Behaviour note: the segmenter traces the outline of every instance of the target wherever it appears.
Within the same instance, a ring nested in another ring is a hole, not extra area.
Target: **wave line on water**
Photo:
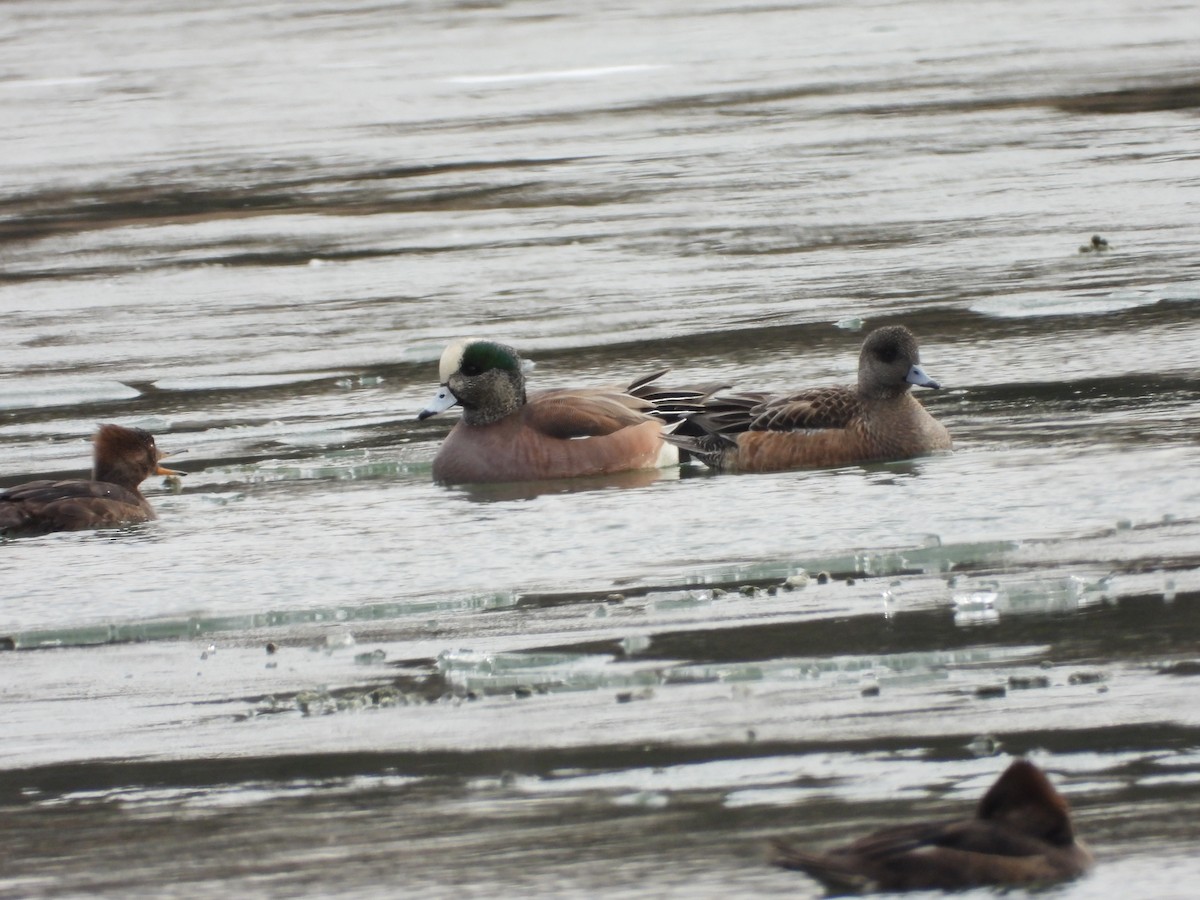
[[[447,79],[447,83],[471,85],[506,84],[542,81],[547,82],[561,80],[597,78],[613,75],[633,74],[664,69],[670,67],[664,64],[633,64],[627,65],[556,70],[490,75],[471,75],[455,76]]]

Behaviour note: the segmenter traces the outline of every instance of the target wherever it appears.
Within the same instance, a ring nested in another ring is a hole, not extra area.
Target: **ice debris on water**
[[[327,634],[324,641],[325,648],[330,651],[354,646],[356,641],[352,633],[348,631],[341,631],[339,632]]]
[[[784,582],[785,587],[791,590],[806,588],[811,579],[807,572],[802,568],[786,578]]]
[[[633,656],[649,649],[652,642],[650,637],[646,635],[632,635],[625,638],[621,641],[621,647],[626,656]]]
[[[616,702],[620,704],[629,703],[635,701],[651,699],[654,695],[654,691],[649,687],[638,690],[623,691],[616,694]]]
[[[368,387],[378,385],[384,381],[383,376],[369,376],[361,375],[356,377],[344,377],[335,381],[336,385],[344,389],[349,389],[356,386],[363,387]]]
[[[1156,670],[1156,674],[1163,675],[1191,677],[1200,676],[1200,661],[1196,660],[1184,660],[1176,662],[1170,663],[1161,666]]]
[[[291,700],[270,696],[258,710],[258,714],[285,712],[293,709],[306,717],[332,715],[337,713],[370,711],[387,708],[420,705],[447,700],[458,700],[444,690],[445,684],[439,680],[431,680],[427,685],[412,681],[405,684],[388,684],[373,687],[331,691],[327,688],[299,691]]]
[[[1049,678],[1045,676],[1019,676],[1015,675],[1008,678],[1008,687],[1013,690],[1025,690],[1047,688],[1050,686]]]
[[[909,568],[909,564],[902,553],[894,551],[885,551],[883,552],[869,552],[857,554],[855,558],[855,568],[864,574],[870,576],[879,576],[902,573]]]
[[[1109,579],[1101,579],[1094,584],[1074,575],[1003,582],[997,581],[984,581],[966,585],[954,593],[952,598],[955,624],[963,626],[994,623],[1003,615],[1036,613],[1069,612],[1100,602],[1104,598]]]
[[[616,797],[611,801],[618,806],[648,809],[662,809],[667,807],[670,801],[669,796],[657,791],[642,791],[634,793]]]
[[[978,735],[971,740],[966,746],[967,750],[977,757],[986,757],[996,755],[1003,745],[999,740],[992,735]]]
[[[864,321],[861,317],[853,316],[848,316],[837,320],[834,324],[837,328],[853,332],[861,331],[864,326]]]
[[[976,590],[971,592],[956,593],[953,598],[954,608],[954,620],[956,625],[969,625],[993,623],[999,621],[999,612],[995,607],[999,596],[997,590]]]

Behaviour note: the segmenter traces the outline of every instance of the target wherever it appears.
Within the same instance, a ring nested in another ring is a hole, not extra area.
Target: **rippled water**
[[[56,535],[0,543],[0,705],[0,896],[391,895],[817,896],[814,883],[763,863],[764,839],[788,831],[819,846],[885,823],[963,813],[1015,753],[1032,752],[1068,794],[1100,868],[1061,897],[1186,896],[1193,880],[1200,727],[1195,695],[1200,614],[1200,168],[1200,22],[1186,4],[897,3],[739,5],[652,3],[207,4],[7,3],[0,12],[2,141],[0,485],[85,471],[97,421],[146,426],[190,473],[180,486],[148,484],[159,521],[127,532]],[[902,321],[921,337],[924,365],[947,389],[920,397],[956,438],[955,454],[904,463],[740,478],[684,469],[570,483],[448,489],[431,483],[430,464],[450,420],[413,421],[436,384],[436,360],[446,342],[471,333],[505,339],[536,360],[535,386],[616,383],[666,365],[676,379],[781,389],[851,380],[864,331]]]

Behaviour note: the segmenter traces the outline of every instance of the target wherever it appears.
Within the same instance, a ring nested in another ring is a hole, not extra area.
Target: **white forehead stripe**
[[[479,338],[464,338],[451,342],[442,353],[439,365],[439,382],[445,384],[453,374],[461,368],[461,362],[467,346],[483,340]]]

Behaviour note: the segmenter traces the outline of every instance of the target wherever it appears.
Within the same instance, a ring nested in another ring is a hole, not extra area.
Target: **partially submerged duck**
[[[1020,758],[1012,763],[981,799],[973,818],[957,821],[913,824],[886,829],[824,853],[810,853],[782,840],[774,841],[771,861],[780,867],[801,871],[821,882],[832,893],[941,889],[949,890],[983,886],[1030,887],[1050,885],[1080,876],[1092,867],[1092,854],[1075,837],[1067,803],[1035,764]]]
[[[0,535],[18,535],[89,529],[141,523],[156,518],[154,511],[139,489],[141,482],[152,475],[182,476],[187,473],[163,467],[159,461],[166,456],[157,449],[154,437],[144,430],[111,424],[100,425],[94,439],[92,479],[44,480],[34,481],[0,491]]]
[[[911,394],[911,387],[941,388],[921,367],[917,340],[904,326],[888,326],[871,331],[861,346],[857,385],[814,388],[779,396],[764,392],[740,392],[706,399],[703,412],[694,416],[676,433],[664,438],[716,470],[736,472],[771,472],[795,469],[831,467],[863,462],[901,460],[952,448],[950,434]]]
[[[441,386],[433,399],[417,416],[422,420],[458,405],[463,409],[462,417],[445,439],[433,463],[433,478],[443,483],[488,483],[558,479],[601,475],[677,464],[678,450],[662,441],[663,431],[685,411],[698,411],[704,390],[666,390],[654,384],[663,372],[643,377],[622,388],[559,388],[526,394],[525,376],[531,367],[512,346],[485,339],[463,339],[450,344],[441,355],[439,371]]]

